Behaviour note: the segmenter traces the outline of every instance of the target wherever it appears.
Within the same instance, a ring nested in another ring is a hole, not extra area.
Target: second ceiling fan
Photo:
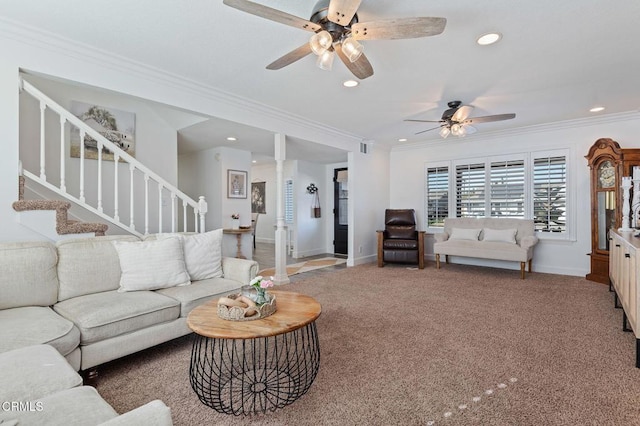
[[[358,40],[395,39],[417,38],[437,35],[443,32],[446,24],[446,19],[437,17],[421,17],[380,20],[362,23],[359,22],[357,12],[362,0],[320,0],[314,7],[311,16],[308,20],[247,0],[222,0],[226,5],[257,16],[314,33],[309,42],[286,54],[270,64],[266,68],[272,70],[280,69],[312,53],[318,55],[317,65],[323,69],[330,69],[335,53],[353,74],[361,80],[373,76],[373,69],[363,52],[363,47]]]
[[[475,133],[476,129],[471,124],[508,120],[515,118],[516,114],[514,113],[501,114],[478,117],[469,117],[474,107],[467,105],[462,105],[462,101],[451,101],[447,103],[449,109],[445,110],[440,120],[427,120],[409,119],[403,120],[408,122],[439,123],[437,127],[432,128],[417,132],[416,134],[424,133],[436,129],[440,129],[440,136],[447,138],[450,134],[461,137],[470,134]]]

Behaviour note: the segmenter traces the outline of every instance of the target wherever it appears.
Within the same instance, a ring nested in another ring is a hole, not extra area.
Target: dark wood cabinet
[[[586,156],[590,168],[591,204],[591,236],[592,244],[590,256],[590,273],[585,277],[589,280],[609,284],[609,246],[610,242],[609,229],[618,229],[622,223],[622,215],[623,196],[621,185],[623,176],[632,176],[634,166],[640,165],[640,149],[622,149],[617,142],[607,138],[601,138],[596,141]]]

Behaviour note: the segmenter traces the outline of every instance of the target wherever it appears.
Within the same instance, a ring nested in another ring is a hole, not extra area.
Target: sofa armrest
[[[527,250],[537,244],[539,240],[538,237],[534,236],[526,236],[521,239],[521,240],[520,244],[522,248]]]
[[[135,426],[142,425],[169,426],[173,425],[170,409],[160,400],[155,400],[103,423],[100,425],[107,426],[125,426],[130,425]]]
[[[447,241],[449,237],[449,234],[445,232],[441,232],[443,233],[438,233],[434,234],[434,238],[436,243],[441,242]]]
[[[222,264],[223,274],[225,278],[237,281],[243,284],[248,284],[257,274],[259,265],[256,261],[229,257],[222,257]]]

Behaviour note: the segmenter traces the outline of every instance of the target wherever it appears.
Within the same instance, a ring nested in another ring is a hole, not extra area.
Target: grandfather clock
[[[623,196],[621,186],[623,176],[632,176],[634,166],[640,165],[640,149],[621,149],[618,143],[608,138],[601,138],[596,141],[585,157],[590,168],[591,194],[591,253],[589,253],[591,266],[590,273],[586,275],[586,279],[602,283],[609,284],[609,240],[608,233],[611,228],[618,229],[621,225]]]

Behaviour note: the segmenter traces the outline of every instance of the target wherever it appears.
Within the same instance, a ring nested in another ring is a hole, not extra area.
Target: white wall
[[[354,136],[299,119],[283,112],[250,103],[243,99],[233,97],[217,89],[199,84],[132,61],[128,62],[121,57],[111,56],[106,52],[98,52],[78,43],[73,43],[50,34],[37,33],[3,20],[0,24],[0,49],[2,56],[0,67],[0,131],[3,138],[3,153],[0,165],[0,219],[6,223],[15,223],[16,214],[10,204],[17,199],[18,137],[18,83],[20,70],[46,75],[133,96],[186,110],[233,121],[344,149],[357,149],[359,141]],[[0,241],[34,239],[33,233],[18,225],[0,227]],[[172,163],[177,165],[177,153],[169,153],[173,158]]]
[[[333,199],[333,186],[327,186],[325,180],[326,165],[324,165],[301,160],[297,160],[296,174],[294,180],[294,197],[296,201],[295,218],[294,257],[298,258],[321,254],[326,252],[325,236],[326,220],[331,217],[331,211],[326,206],[329,198]],[[308,193],[306,189],[312,182],[317,187],[320,201],[326,203],[321,208],[321,218],[312,217],[312,208],[314,196]]]
[[[591,251],[590,198],[589,170],[584,156],[596,140],[603,137],[609,137],[618,142],[622,148],[640,148],[640,140],[637,135],[640,131],[640,114],[632,113],[595,119],[546,125],[483,136],[480,129],[476,135],[462,139],[453,138],[395,150],[391,154],[391,178],[390,183],[391,207],[415,208],[423,230],[426,221],[424,215],[424,163],[442,160],[472,158],[540,150],[567,148],[571,151],[570,174],[571,181],[566,195],[575,201],[575,209],[570,215],[576,226],[575,241],[556,241],[542,238],[534,252],[533,267],[535,271],[581,276],[589,272],[589,259],[586,254]],[[493,262],[470,259],[459,259],[460,263],[487,264],[498,264]],[[428,238],[428,248],[432,247],[432,238]],[[516,269],[517,265],[499,265]]]
[[[377,256],[377,229],[382,229],[384,225],[384,210],[390,206],[390,189],[389,185],[390,171],[389,154],[387,150],[374,144],[368,144],[369,151],[366,155],[357,151],[349,153],[348,165],[349,171],[349,245],[349,254],[347,262],[349,266],[375,261]]]
[[[208,204],[208,211],[205,217],[207,230],[232,227],[231,215],[237,212],[240,216],[240,226],[251,226],[250,190],[251,172],[251,153],[247,151],[224,147],[219,147],[191,154],[179,156],[179,175],[180,187],[187,195],[197,194],[204,195]],[[247,171],[247,198],[227,198],[227,170]],[[237,244],[236,235],[224,235],[223,242],[223,256],[235,257],[237,250]],[[252,259],[252,239],[250,234],[245,234],[240,236],[242,253],[247,259]]]
[[[67,110],[70,110],[72,100],[135,113],[135,158],[174,186],[177,182],[177,131],[159,116],[150,104],[131,97],[81,86],[66,84],[29,75],[25,79]],[[40,166],[40,114],[39,101],[23,91],[20,95],[20,157],[24,169],[38,175]],[[60,183],[60,131],[59,116],[47,109],[45,129],[46,141],[46,169],[47,181],[56,184]],[[75,197],[80,198],[80,158],[70,158],[68,142],[70,125],[66,125],[65,145],[66,179],[67,191]],[[119,215],[122,222],[130,223],[129,169],[127,164],[121,162],[118,166],[119,174]],[[112,187],[114,180],[114,161],[103,161],[103,206],[106,214],[114,214],[114,199]],[[98,160],[85,160],[85,194],[88,202],[93,205],[97,205],[97,188]],[[136,230],[144,233],[145,213],[143,202],[144,197],[143,176],[137,173],[136,178],[138,182],[135,191],[136,202],[134,212]],[[149,189],[149,232],[158,232],[158,187],[150,180]],[[169,191],[163,190],[163,231],[169,231],[171,224],[171,201]],[[110,224],[110,230],[115,231],[115,226]]]

